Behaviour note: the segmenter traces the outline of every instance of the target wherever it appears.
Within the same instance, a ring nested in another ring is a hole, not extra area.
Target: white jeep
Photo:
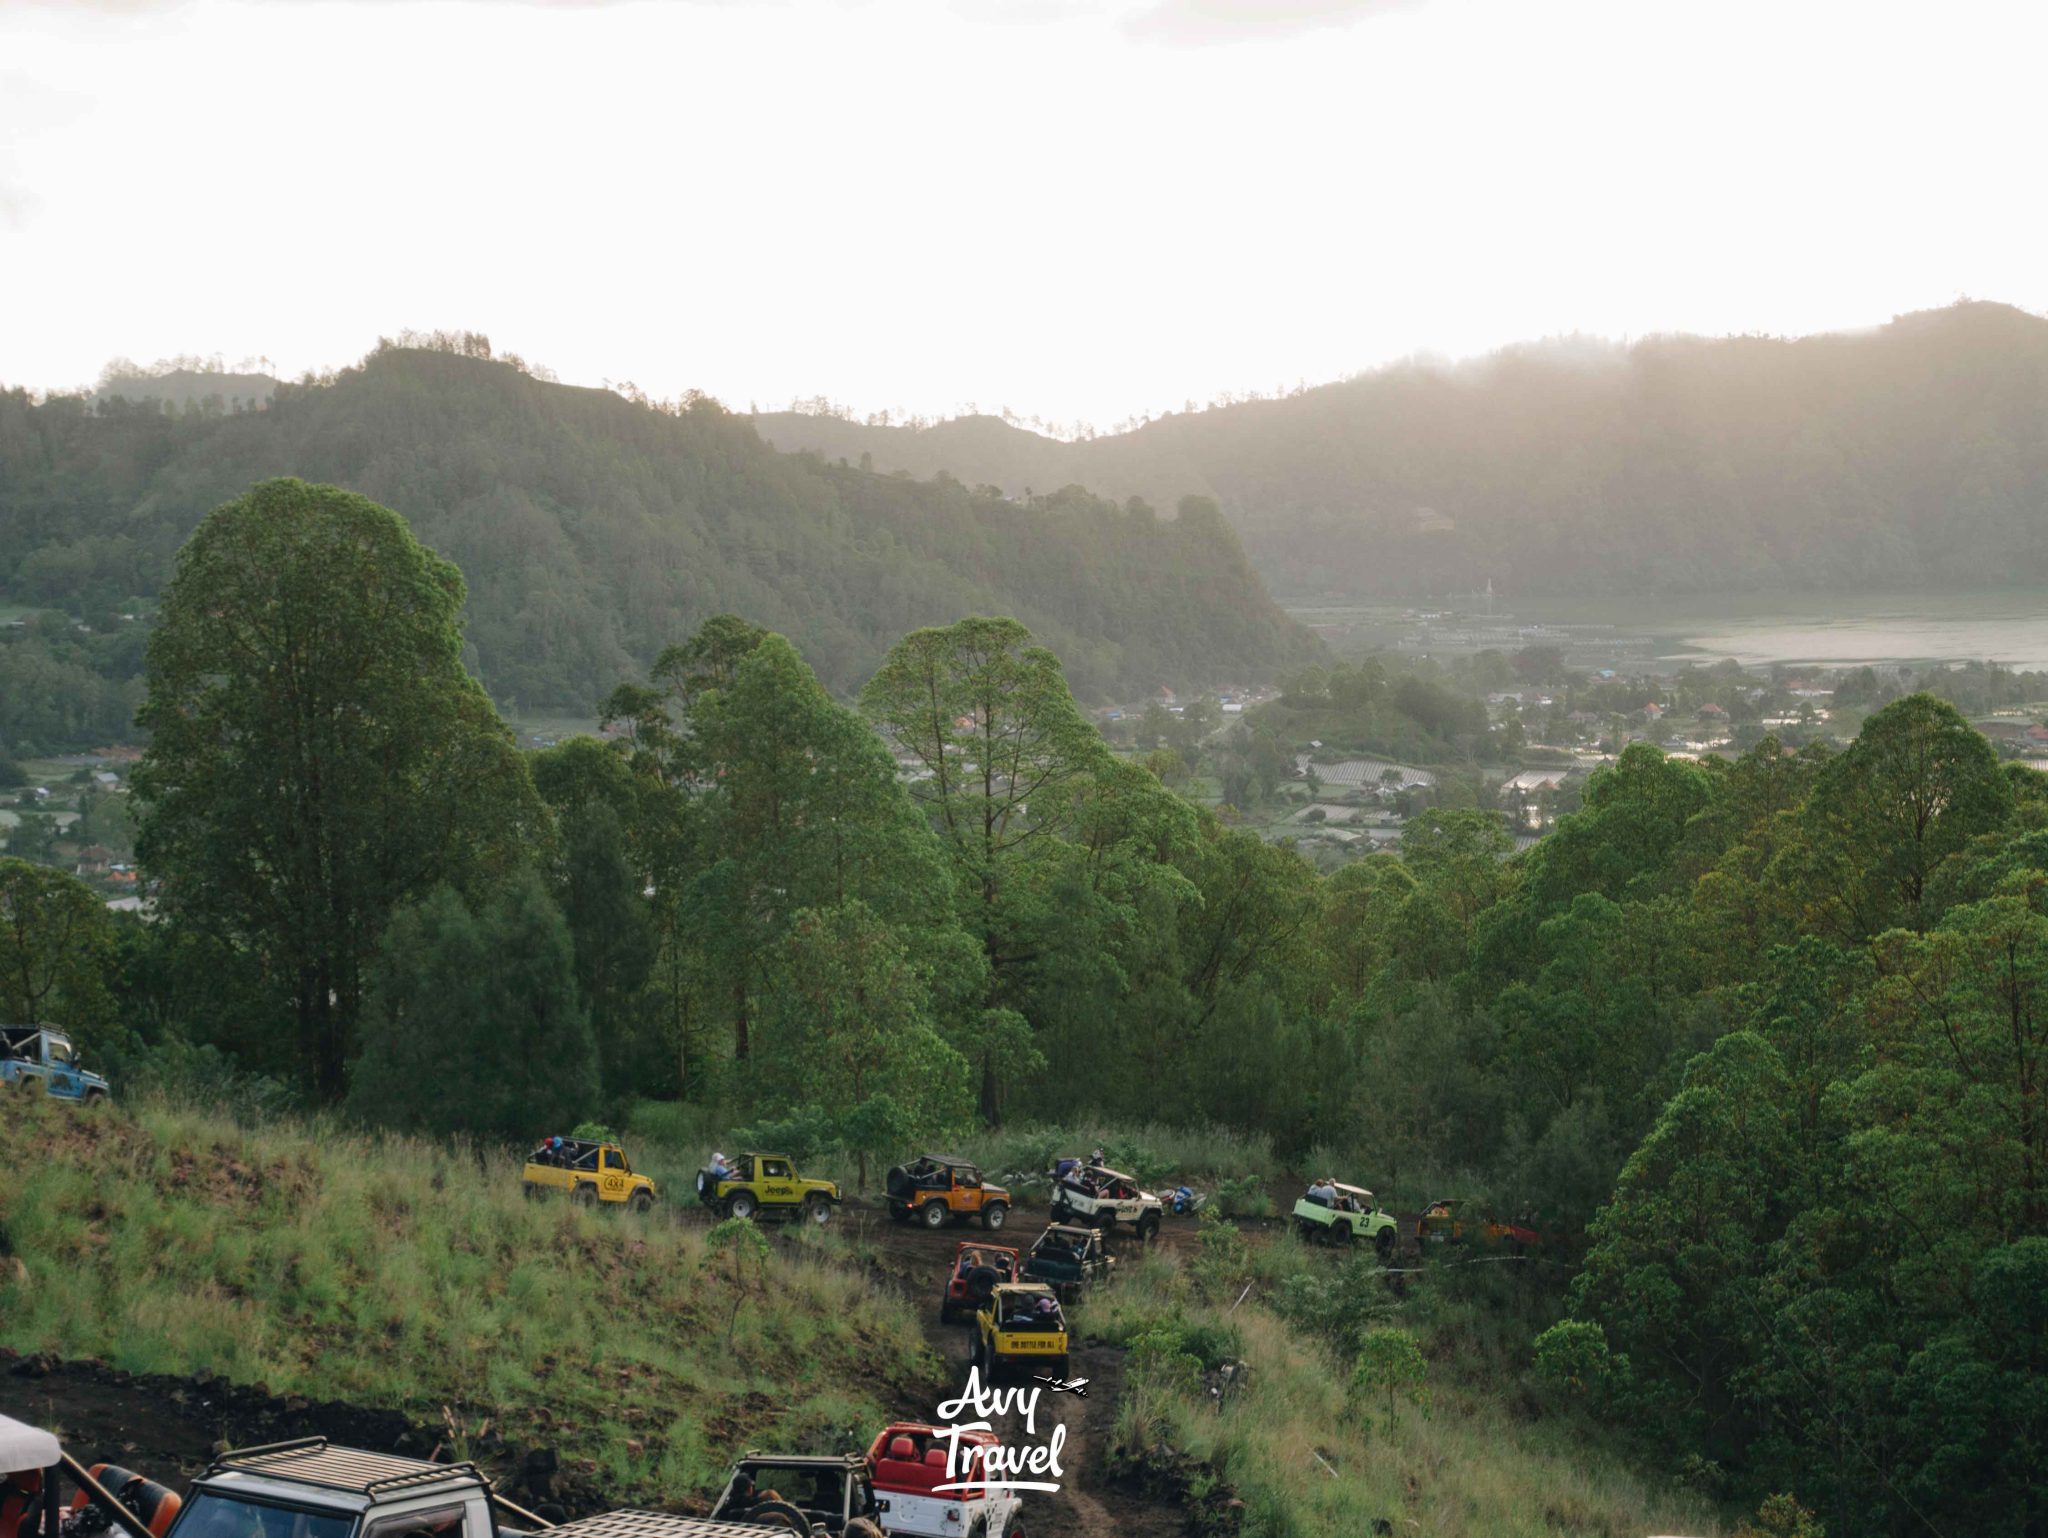
[[[1075,1166],[1051,1172],[1053,1181],[1049,1209],[1053,1222],[1075,1223],[1107,1230],[1119,1222],[1132,1224],[1141,1240],[1150,1241],[1158,1232],[1165,1210],[1160,1198],[1140,1188],[1134,1177],[1096,1165]]]

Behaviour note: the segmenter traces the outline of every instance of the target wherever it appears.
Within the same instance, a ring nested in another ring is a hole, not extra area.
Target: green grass
[[[1111,1453],[1126,1468],[1157,1467],[1159,1448],[1174,1448],[1198,1466],[1190,1490],[1221,1479],[1245,1502],[1244,1538],[1292,1538],[1372,1532],[1382,1518],[1395,1534],[1421,1532],[1449,1538],[1639,1538],[1650,1533],[1716,1534],[1712,1509],[1677,1488],[1652,1480],[1574,1416],[1533,1413],[1519,1375],[1526,1373],[1527,1326],[1541,1307],[1444,1290],[1431,1276],[1400,1299],[1378,1283],[1331,1272],[1339,1257],[1307,1250],[1286,1239],[1249,1251],[1223,1233],[1186,1267],[1172,1253],[1154,1252],[1082,1309],[1076,1328],[1133,1346]],[[1403,1402],[1395,1414],[1352,1389],[1349,1347],[1339,1322],[1348,1328],[1408,1328],[1420,1338],[1428,1361],[1427,1404]],[[1249,1389],[1219,1404],[1200,1372],[1226,1354],[1250,1364]]]
[[[0,1340],[17,1349],[98,1358],[130,1371],[189,1374],[202,1369],[283,1392],[400,1409],[429,1420],[448,1405],[465,1426],[491,1417],[506,1437],[548,1443],[597,1464],[614,1499],[673,1500],[716,1484],[732,1451],[746,1444],[832,1452],[866,1439],[905,1384],[924,1385],[938,1370],[907,1307],[840,1261],[837,1244],[794,1234],[734,1278],[729,1257],[708,1255],[704,1230],[680,1225],[662,1209],[644,1219],[523,1200],[513,1158],[422,1141],[363,1137],[324,1125],[246,1129],[203,1113],[158,1105],[88,1111],[24,1101],[0,1104],[0,1227],[16,1260],[0,1270]]]

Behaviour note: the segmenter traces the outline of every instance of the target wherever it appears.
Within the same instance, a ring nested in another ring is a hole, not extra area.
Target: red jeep
[[[1023,1260],[1018,1250],[971,1241],[959,1243],[940,1309],[941,1322],[949,1324],[959,1318],[972,1316],[988,1299],[999,1284],[1019,1280]]]

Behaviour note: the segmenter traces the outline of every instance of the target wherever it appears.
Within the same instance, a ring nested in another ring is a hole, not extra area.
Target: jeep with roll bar
[[[758,1523],[781,1522],[795,1532],[827,1535],[831,1538],[884,1538],[870,1467],[864,1455],[779,1455],[750,1450],[740,1457],[711,1511],[711,1518]]]
[[[1043,1282],[1052,1287],[1063,1304],[1074,1302],[1086,1289],[1113,1280],[1115,1259],[1107,1254],[1101,1233],[1094,1228],[1052,1223],[1037,1238],[1023,1264],[1022,1279]]]
[[[843,1196],[836,1182],[799,1176],[789,1155],[746,1152],[723,1171],[711,1166],[697,1172],[696,1189],[701,1202],[721,1217],[801,1216],[819,1226],[829,1221]]]
[[[763,1538],[776,1533],[816,1538],[826,1530],[796,1514],[772,1512],[759,1517],[695,1518],[622,1510],[554,1526],[497,1494],[487,1476],[473,1463],[441,1463],[332,1445],[320,1436],[221,1453],[193,1483],[167,1538],[519,1538],[544,1531],[552,1538]]]
[[[577,1206],[594,1207],[604,1204],[643,1215],[652,1209],[659,1191],[654,1180],[633,1171],[621,1146],[601,1139],[548,1138],[529,1154],[522,1168],[522,1191],[529,1199],[564,1194]]]
[[[1073,1161],[1065,1161],[1051,1173],[1052,1187],[1049,1209],[1053,1221],[1110,1229],[1120,1222],[1132,1224],[1140,1240],[1149,1242],[1156,1236],[1163,1220],[1163,1204],[1157,1196],[1140,1188],[1136,1178],[1098,1165],[1081,1166]]]
[[[109,1081],[83,1067],[71,1038],[58,1028],[47,1025],[0,1025],[0,1088],[92,1105],[106,1101],[110,1095]]]
[[[1002,1283],[1019,1280],[1024,1259],[1016,1249],[972,1241],[963,1241],[957,1246],[955,1258],[940,1304],[941,1324],[951,1324],[964,1317],[972,1317]]]
[[[1297,1200],[1291,1216],[1301,1238],[1308,1242],[1324,1242],[1345,1245],[1362,1238],[1374,1244],[1382,1264],[1391,1261],[1399,1245],[1398,1220],[1383,1211],[1372,1191],[1360,1187],[1332,1182],[1328,1186],[1333,1195],[1322,1202],[1307,1196]]]
[[[978,1166],[949,1155],[925,1154],[905,1165],[890,1167],[886,1179],[888,1208],[892,1219],[901,1222],[916,1221],[933,1230],[954,1222],[978,1217],[984,1230],[1001,1230],[1013,1201],[1008,1189],[986,1182]]]

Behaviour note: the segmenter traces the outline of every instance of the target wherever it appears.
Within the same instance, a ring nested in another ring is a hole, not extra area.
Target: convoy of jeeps
[[[0,1538],[90,1538],[118,1527],[127,1538],[524,1538],[545,1530],[549,1538],[754,1538],[779,1531],[809,1538],[1023,1538],[1016,1491],[974,1476],[978,1458],[998,1445],[994,1433],[896,1421],[877,1434],[866,1452],[809,1457],[749,1451],[737,1461],[705,1518],[623,1510],[554,1526],[512,1504],[472,1464],[442,1464],[334,1447],[317,1438],[221,1454],[182,1497],[130,1471],[62,1459],[48,1435],[0,1416]],[[1067,1309],[1117,1276],[1106,1239],[1122,1224],[1148,1243],[1160,1232],[1165,1204],[1130,1176],[1106,1167],[1099,1152],[1089,1160],[1063,1159],[1048,1173],[1050,1222],[1025,1250],[974,1238],[958,1243],[940,1288],[939,1319],[971,1326],[970,1361],[990,1385],[1006,1378],[1064,1384],[1071,1362]],[[606,1137],[548,1137],[522,1165],[522,1189],[531,1200],[561,1196],[581,1207],[647,1214],[661,1195],[654,1179],[634,1171],[622,1146]],[[789,1155],[751,1151],[730,1160],[719,1154],[695,1178],[699,1202],[720,1218],[791,1217],[823,1225],[844,1199],[837,1183],[801,1176]],[[967,1159],[928,1153],[887,1171],[886,1204],[892,1220],[933,1230],[976,1220],[991,1236],[1005,1227],[1016,1200]],[[1289,1216],[1304,1240],[1368,1244],[1387,1262],[1398,1245],[1399,1227],[1368,1190],[1326,1178],[1313,1184]],[[51,1066],[76,1064],[68,1043],[44,1028],[0,1028],[8,1081],[90,1100],[89,1088],[57,1087]],[[1423,1244],[1455,1242],[1470,1233],[1489,1242],[1538,1243],[1534,1229],[1468,1217],[1465,1203],[1449,1199],[1430,1204],[1417,1228]],[[61,1470],[79,1491],[62,1511],[53,1497]]]

